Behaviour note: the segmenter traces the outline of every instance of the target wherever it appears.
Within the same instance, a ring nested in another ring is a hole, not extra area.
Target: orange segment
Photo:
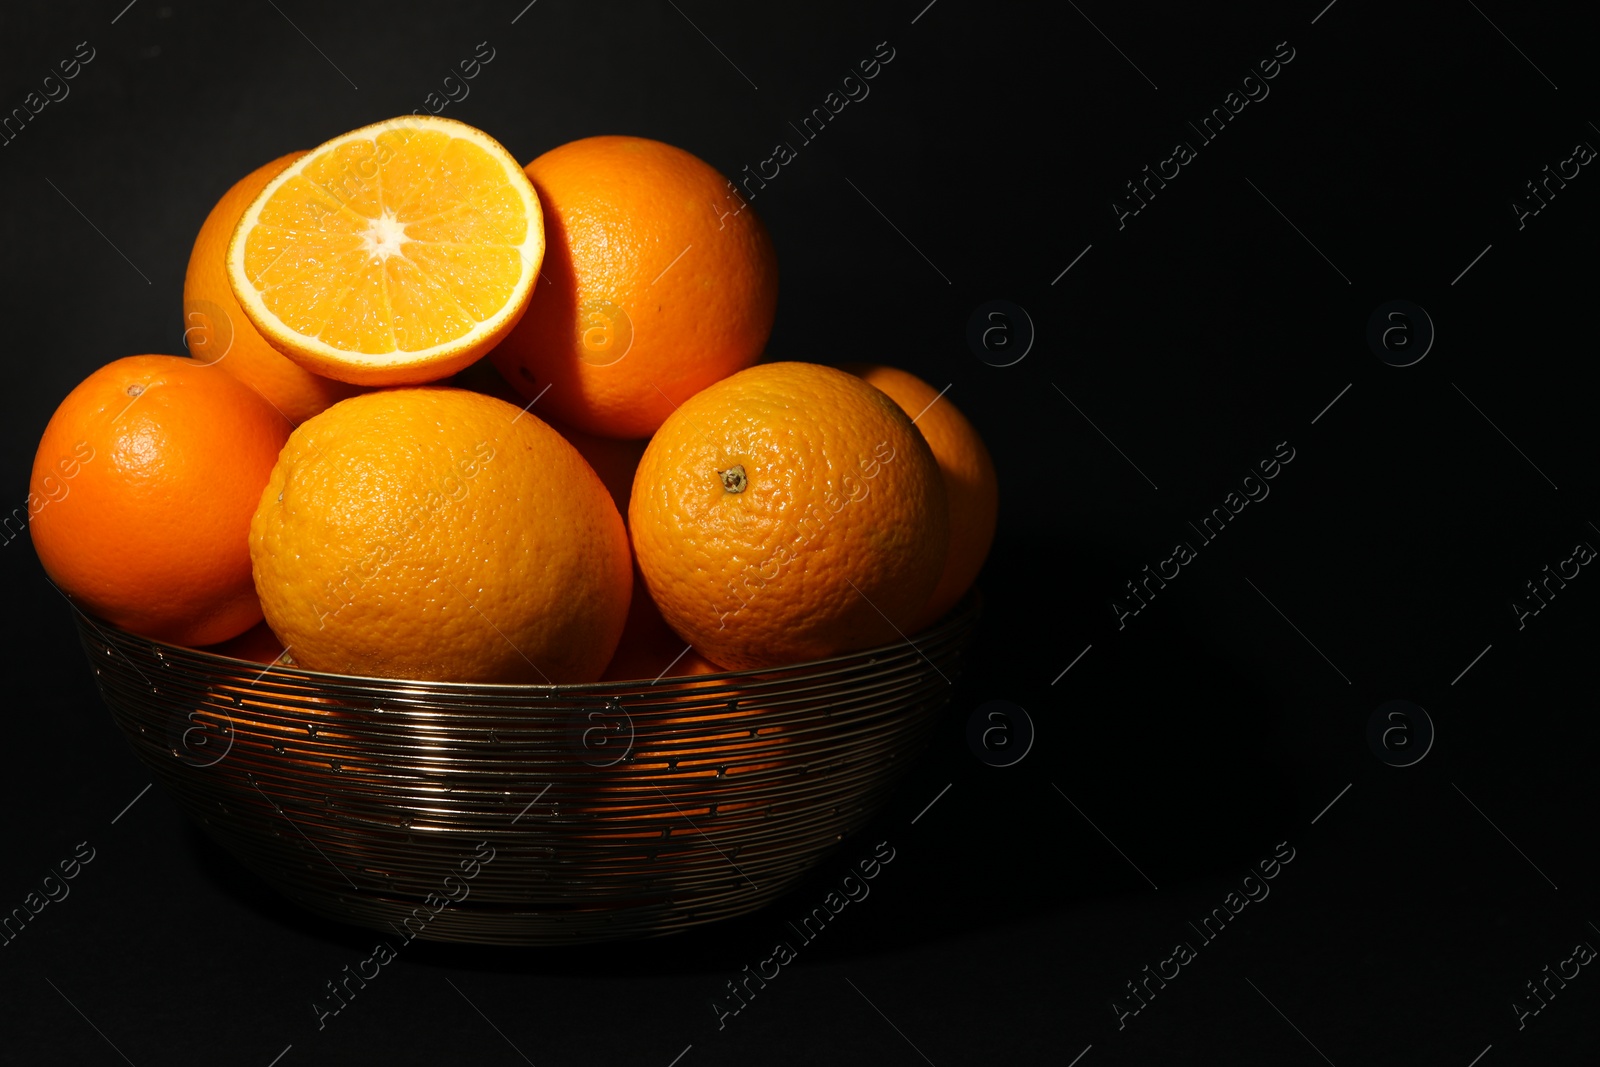
[[[520,270],[520,259],[513,248],[496,249],[442,242],[436,243],[417,242],[407,246],[405,259],[450,293],[466,313],[480,319],[492,312],[493,293],[509,279],[514,279]]]
[[[343,381],[374,385],[419,383],[446,377],[475,361],[512,329],[526,308],[544,253],[543,221],[538,198],[528,177],[501,145],[474,127],[433,116],[409,116],[355,130],[312,150],[268,184],[243,214],[228,251],[228,280],[246,314],[272,346],[307,369]]]
[[[388,153],[390,161],[385,171],[384,192],[384,206],[395,213],[402,221],[411,222],[418,217],[411,209],[413,202],[429,187],[449,141],[448,137],[433,131],[390,131],[379,135],[376,139],[380,153]],[[403,147],[409,148],[404,153],[397,150]]]

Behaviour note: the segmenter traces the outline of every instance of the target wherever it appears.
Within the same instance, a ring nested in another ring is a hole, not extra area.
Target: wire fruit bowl
[[[326,674],[284,665],[271,667],[142,638],[75,612],[99,691],[138,756],[210,836],[276,889],[314,914],[426,940],[552,946],[661,935],[753,911],[779,896],[882,805],[929,735],[970,645],[981,606],[975,590],[939,624],[899,644],[782,668],[634,682],[554,686],[435,683]]]

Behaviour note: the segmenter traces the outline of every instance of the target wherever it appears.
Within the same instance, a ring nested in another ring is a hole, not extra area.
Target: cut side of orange
[[[457,372],[487,352],[517,323],[528,303],[546,247],[541,209],[534,187],[510,153],[489,135],[458,121],[432,116],[405,116],[358,129],[329,141],[300,158],[268,184],[242,216],[228,249],[229,282],[246,315],[274,348],[319,375],[364,385],[410,384],[435,380]]]

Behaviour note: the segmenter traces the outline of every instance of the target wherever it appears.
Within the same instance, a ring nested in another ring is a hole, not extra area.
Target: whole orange
[[[49,577],[84,611],[142,636],[184,645],[209,645],[243,633],[262,618],[252,582],[247,537],[252,511],[291,427],[266,401],[236,378],[186,357],[142,355],[119,359],[92,373],[65,398],[45,428],[33,465],[29,500],[41,502],[31,524],[34,545]]]
[[[547,244],[541,279],[517,328],[490,355],[526,399],[542,395],[541,409],[579,429],[609,437],[648,438],[679,403],[714,382],[758,361],[773,325],[777,298],[777,263],[771,239],[755,213],[716,170],[686,150],[639,137],[599,136],[571,142],[544,153],[526,166],[544,209]]]
[[[897,641],[915,625],[942,572],[948,543],[948,514],[943,480],[928,445],[909,418],[888,396],[852,375],[820,365],[793,362],[758,365],[710,386],[685,402],[654,435],[636,473],[630,505],[630,524],[636,558],[652,597],[671,628],[711,661],[736,669],[770,667]]]
[[[879,388],[910,414],[929,445],[944,476],[950,519],[950,545],[941,579],[917,625],[919,629],[938,620],[957,603],[978,576],[992,544],[997,522],[998,490],[995,464],[980,435],[950,399],[918,377],[897,368],[867,364],[847,364],[841,368]]]
[[[194,242],[185,276],[183,295],[184,337],[191,356],[204,363],[214,363],[258,391],[295,426],[335,402],[362,391],[362,387],[326,378],[301,367],[270,346],[241,309],[227,280],[226,257],[229,243],[244,211],[270,181],[306,152],[296,151],[265,164],[234,184],[209,212]]]
[[[625,527],[603,484],[575,449],[547,424],[510,404],[476,392],[442,387],[410,387],[371,392],[338,403],[295,429],[262,492],[249,535],[255,579],[268,624],[300,667],[340,673],[443,681],[572,683],[596,680],[612,656],[628,611],[632,576]]]

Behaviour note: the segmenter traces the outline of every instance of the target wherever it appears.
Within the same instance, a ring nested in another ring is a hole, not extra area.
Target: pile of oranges
[[[182,297],[189,356],[133,355],[101,367],[67,395],[43,433],[29,486],[46,504],[32,517],[32,538],[48,575],[82,612],[152,639],[327,672],[440,681],[573,683],[777,666],[902,640],[940,619],[973,583],[995,533],[995,467],[977,432],[948,399],[912,374],[882,366],[760,362],[776,314],[777,262],[770,237],[753,210],[720,211],[732,185],[692,153],[642,137],[596,136],[553,148],[523,168],[488,134],[453,120],[421,115],[377,123],[270,162],[239,181],[210,212],[193,246]]]

